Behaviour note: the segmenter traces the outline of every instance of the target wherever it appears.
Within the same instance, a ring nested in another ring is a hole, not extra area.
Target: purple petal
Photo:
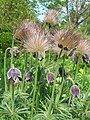
[[[16,78],[20,78],[21,79],[22,78],[20,70],[19,70],[16,68],[12,68],[8,70],[10,71],[7,72],[8,81],[9,80],[12,78],[14,81]]]
[[[50,71],[47,75],[47,80],[49,84],[54,83],[54,74],[51,72]]]
[[[72,85],[71,88],[71,93],[72,95],[77,97],[80,98],[80,90],[78,86],[76,85]]]
[[[39,53],[38,56],[38,58],[41,62],[43,58],[42,54]]]
[[[73,48],[70,52],[68,56],[71,56],[69,57],[73,56],[76,49],[77,48]]]
[[[37,52],[33,52],[32,54],[35,59],[36,57]]]
[[[18,48],[19,47],[13,47],[13,52],[15,57],[19,52],[20,52]],[[12,55],[12,49],[11,47],[10,52]]]
[[[90,59],[88,55],[86,54],[82,56],[84,62],[87,64],[90,62]]]
[[[32,76],[32,72],[27,72],[26,75],[26,81],[27,81],[31,80]]]

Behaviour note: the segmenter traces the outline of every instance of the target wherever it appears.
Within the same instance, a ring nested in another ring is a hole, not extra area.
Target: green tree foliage
[[[19,24],[22,20],[30,18],[28,19],[35,19],[36,14],[34,9],[36,5],[36,2],[31,2],[28,0],[17,0],[19,1],[15,0],[0,0],[0,47],[3,51],[9,46],[11,46],[12,36],[13,30],[17,24]]]
[[[58,10],[60,13],[60,23],[61,27],[63,27],[67,26],[72,27],[72,26],[77,28],[79,27],[80,29],[82,23],[82,27],[85,27],[83,26],[87,27],[87,33],[90,33],[90,32],[88,28],[89,25],[90,27],[89,23],[90,25],[90,4],[89,0],[47,0],[49,1],[45,0],[39,0],[39,2],[47,8],[54,9]],[[85,32],[84,29],[83,32]]]

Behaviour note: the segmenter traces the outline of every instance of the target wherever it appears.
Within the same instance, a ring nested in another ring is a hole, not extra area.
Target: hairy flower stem
[[[10,83],[10,90],[11,96],[12,108],[12,112],[14,112],[14,87],[13,80],[11,80]]]
[[[28,56],[27,55],[27,51],[25,54],[25,69],[27,72],[27,60]]]
[[[12,112],[14,112],[14,87],[13,80],[11,80],[10,85],[10,90],[11,96],[12,108]],[[13,52],[14,42],[14,38],[12,41],[12,46],[11,59],[11,69],[13,66],[13,56],[14,56]]]
[[[13,51],[14,45],[14,39],[12,39],[12,47],[11,58],[11,69],[13,66],[13,61],[14,55]]]
[[[85,115],[90,105],[89,102],[86,107],[85,112],[82,113],[82,120],[85,120]]]
[[[48,61],[50,64],[50,57],[51,53],[50,55],[50,49],[49,51],[49,56]]]
[[[8,47],[5,51],[4,62],[4,82],[5,92],[7,92],[7,83],[6,80],[7,82],[6,75],[6,61],[7,57],[6,59],[7,55],[7,51],[11,49],[9,48]]]
[[[32,53],[30,53],[30,70],[32,67]]]
[[[64,70],[65,60],[66,56],[64,54],[63,58],[62,71],[62,81],[60,87],[59,92],[56,97],[55,103],[57,104],[58,103],[61,96],[63,87],[64,81]]]
[[[48,118],[51,112],[52,107],[54,100],[54,96],[56,83],[56,79],[58,72],[59,60],[58,58],[56,65],[56,67],[54,68],[56,68],[54,81],[53,87],[52,94],[50,102],[48,109],[48,114],[47,112],[48,116]]]
[[[37,79],[38,67],[38,53],[36,56],[36,64],[35,62],[36,70],[35,77],[35,81],[33,89],[34,89],[32,102],[32,108],[31,113],[32,111],[31,115],[31,118],[33,118],[34,107],[35,101],[36,92],[37,86]]]
[[[78,61],[76,65],[76,70],[75,74],[74,81],[76,84],[77,77],[79,66],[79,58]]]
[[[38,85],[38,90],[36,96],[36,113],[38,109],[39,108],[39,104],[40,92],[40,85]]]
[[[24,70],[23,77],[23,82],[22,80],[23,83],[21,87],[22,87],[22,90],[24,90],[25,84],[25,77],[27,70],[27,59],[28,57],[27,52],[25,52],[24,57],[24,68],[23,72]],[[23,69],[23,68],[22,67],[22,69]]]
[[[62,53],[63,49],[62,48],[58,56],[60,59],[60,57]]]

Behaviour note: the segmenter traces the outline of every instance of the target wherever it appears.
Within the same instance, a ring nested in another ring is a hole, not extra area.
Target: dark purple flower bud
[[[77,48],[73,48],[70,52],[68,56],[70,57],[73,56],[76,49]]]
[[[26,75],[26,81],[30,81],[32,77],[32,72],[27,72]]]
[[[69,51],[70,49],[68,47],[64,47],[64,50]]]
[[[32,54],[35,59],[36,57],[37,52],[33,52]]]
[[[20,52],[18,48],[19,47],[13,47],[13,52],[15,57],[19,52]],[[12,55],[12,49],[11,47],[10,52]]]
[[[50,34],[54,36],[55,34],[56,33],[51,31]]]
[[[51,72],[50,71],[47,75],[47,80],[49,84],[53,84],[54,82],[54,74]]]
[[[43,60],[43,55],[39,53],[38,54],[38,60],[41,61]]]
[[[22,78],[21,71],[16,68],[12,68],[8,70],[10,71],[7,72],[7,77],[9,81],[11,79],[15,81],[18,77],[20,81],[21,79],[22,81]]]
[[[72,95],[78,97],[76,98],[80,98],[80,90],[78,86],[76,85],[72,85],[71,87],[71,91],[70,89]]]
[[[62,75],[63,69],[61,65],[59,68],[59,73],[62,78]],[[66,72],[64,68],[64,78],[66,76]]]
[[[78,61],[78,56],[76,55],[74,55],[74,61],[77,65]]]
[[[51,24],[46,22],[46,26],[47,24],[50,30],[51,27]]]
[[[32,53],[34,58],[36,58],[36,57],[38,53],[38,60],[40,61],[44,60],[42,59],[45,58],[45,54],[44,53],[40,53],[34,52]]]
[[[60,48],[63,48],[63,45],[62,44],[58,44],[59,49]]]
[[[90,59],[88,55],[86,54],[82,56],[83,62],[85,62],[87,65],[90,61]]]

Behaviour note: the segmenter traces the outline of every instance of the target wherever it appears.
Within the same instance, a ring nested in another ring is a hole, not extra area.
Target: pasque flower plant
[[[20,57],[18,61],[12,56],[14,55],[16,56],[19,52],[18,48],[13,46],[12,44],[12,48],[9,48],[11,55],[11,68],[8,70],[7,75],[8,83],[10,83],[11,102],[11,106],[7,108],[11,111],[11,112],[13,116],[16,115],[16,111],[20,111],[20,115],[19,119],[22,119],[21,116],[22,114],[23,119],[30,119],[34,120],[35,119],[39,119],[38,116],[43,115],[47,119],[49,120],[56,118],[54,119],[68,119],[72,120],[74,118],[72,114],[74,110],[72,110],[74,106],[73,106],[72,102],[75,98],[76,97],[80,99],[74,102],[79,102],[83,101],[81,95],[82,97],[83,92],[80,92],[82,88],[83,88],[81,84],[85,85],[84,84],[83,76],[85,77],[85,74],[80,75],[79,77],[77,76],[81,74],[80,73],[79,71],[81,66],[83,70],[84,63],[83,65],[83,61],[88,64],[90,61],[90,42],[83,38],[81,34],[73,29],[60,29],[60,27],[58,24],[58,29],[53,29],[56,28],[58,23],[59,13],[58,11],[52,9],[52,10],[47,11],[47,13],[45,16],[44,20],[45,24],[41,24],[33,21],[25,20],[20,24],[18,25],[17,26],[13,33],[14,38],[21,43],[19,44],[22,45],[21,49],[23,49],[20,53]],[[69,103],[71,102],[70,110],[69,108],[68,108],[70,104],[67,105],[66,100],[69,99]],[[77,64],[75,64],[70,57],[73,57],[75,61],[76,60],[77,60]],[[5,71],[7,71],[6,66],[8,69],[9,64],[5,64]],[[13,64],[16,66],[21,65],[19,66],[20,70],[18,68],[12,66]],[[22,80],[21,84],[15,87],[21,80]],[[49,27],[47,32],[47,25],[50,25],[51,29]],[[22,98],[20,98],[20,95],[16,95],[17,93],[21,94]],[[87,89],[89,81],[88,83],[88,80],[85,84],[87,84]],[[5,85],[7,84],[6,80],[6,76],[5,79]],[[23,96],[25,94],[26,98],[25,100]],[[88,71],[86,68],[83,72]],[[85,113],[88,108],[88,106],[87,106],[85,111]],[[84,60],[81,62],[81,57]],[[73,100],[71,96],[70,93],[72,94],[73,98]],[[53,118],[51,117],[54,115],[56,116]],[[57,59],[56,57],[57,53],[58,55]],[[81,106],[81,107],[86,105],[85,104]],[[5,92],[8,90],[6,88]],[[20,106],[22,108],[19,110]],[[56,117],[57,114],[61,116],[57,116]],[[62,117],[64,114],[66,116]],[[6,72],[3,74],[6,75]],[[71,78],[72,79],[67,79],[67,78]],[[78,63],[80,63],[79,67]],[[1,111],[1,107],[0,105],[0,109]],[[75,107],[75,111],[77,111],[76,109]],[[42,119],[42,116],[41,117],[40,119]],[[7,61],[9,61],[8,58]],[[79,117],[81,113],[80,112]],[[6,54],[5,57],[6,59]],[[23,74],[20,73],[22,72]],[[72,86],[71,84],[72,81]],[[9,89],[9,84],[8,87]],[[80,90],[79,88],[80,85]],[[11,108],[12,105],[12,110]]]

